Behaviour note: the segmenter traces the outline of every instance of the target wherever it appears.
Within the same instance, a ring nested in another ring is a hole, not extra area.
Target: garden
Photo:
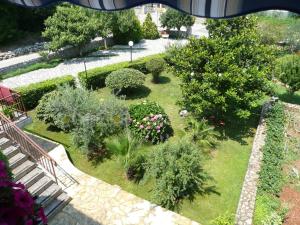
[[[34,121],[24,129],[62,144],[66,149],[71,162],[78,168],[88,174],[113,185],[119,185],[122,189],[204,224],[233,224],[235,214],[248,164],[255,132],[263,103],[271,96],[276,95],[282,100],[298,104],[300,98],[299,57],[296,53],[299,49],[299,43],[293,39],[284,46],[276,45],[275,40],[266,40],[257,28],[258,18],[253,16],[224,20],[206,20],[209,37],[191,38],[185,46],[176,45],[170,46],[164,54],[153,55],[130,62],[125,62],[92,69],[78,74],[80,87],[76,87],[74,78],[69,75],[19,88],[25,105]],[[287,211],[280,202],[277,194],[281,191],[283,179],[282,173],[285,161],[283,153],[284,111],[282,104],[277,103],[267,115],[267,133],[266,144],[263,149],[263,159],[254,222],[259,225],[273,220],[282,225]],[[66,44],[53,41],[52,49],[58,48]],[[121,13],[116,20],[129,16]]]

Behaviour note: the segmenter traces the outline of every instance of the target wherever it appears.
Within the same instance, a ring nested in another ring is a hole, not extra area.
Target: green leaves
[[[267,130],[265,144],[263,148],[263,157],[261,169],[260,173],[259,190],[273,195],[280,193],[282,182],[282,163],[284,151],[284,127],[285,119],[284,110],[284,106],[277,102],[267,114],[267,121],[266,119],[267,126]]]
[[[156,24],[152,21],[152,17],[151,17],[150,13],[148,13],[142,27],[143,34],[143,38],[148,39],[155,39],[159,38],[159,33]]]
[[[176,143],[169,142],[163,145],[155,151],[153,152],[148,161],[147,176],[155,179],[155,182],[153,191],[153,201],[169,209],[173,209],[179,204],[182,199],[186,198],[193,199],[194,194],[205,191],[204,185],[209,177],[204,171],[201,165],[201,157],[198,150],[187,140],[184,139]]]
[[[49,40],[50,40],[49,49],[53,51],[57,51],[62,48],[69,45],[81,49],[85,44],[89,42],[96,37],[97,31],[97,22],[95,17],[89,17],[86,10],[81,7],[71,5],[67,4],[62,5],[57,7],[55,14],[45,20],[45,24],[46,28],[42,35]]]
[[[290,93],[292,94],[297,91],[300,90],[300,56],[296,55],[287,55],[283,57],[278,59],[276,62],[276,75],[280,80],[283,83],[288,85]]]
[[[193,112],[198,117],[206,117],[213,116],[221,118],[232,117],[242,119],[246,119],[250,117],[252,109],[256,107],[263,94],[266,90],[268,79],[269,78],[273,59],[272,51],[267,47],[261,44],[255,29],[256,19],[249,17],[241,17],[239,18],[224,20],[208,20],[207,26],[210,33],[209,38],[191,39],[187,45],[167,54],[167,61],[182,81],[182,87],[183,97],[181,103],[184,107]]]
[[[139,71],[134,69],[125,68],[123,69],[117,70],[113,72],[106,77],[105,82],[106,86],[110,88],[115,91],[122,91],[134,88],[137,88],[143,85],[144,82],[146,77],[143,73]]]
[[[186,14],[174,9],[168,8],[167,11],[160,16],[160,21],[162,25],[162,27],[166,27],[168,29],[176,28],[179,31],[182,26],[189,27],[193,25],[195,21],[194,17],[190,16],[191,15]]]

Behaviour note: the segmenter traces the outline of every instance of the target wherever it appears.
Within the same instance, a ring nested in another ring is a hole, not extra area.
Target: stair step
[[[27,160],[27,156],[21,153],[19,153],[9,159],[9,165],[11,169],[13,169],[25,162]]]
[[[62,193],[62,189],[55,183],[53,183],[53,184],[40,194],[36,201],[37,204],[41,204],[44,208],[51,203],[52,200],[56,198],[56,197]]]
[[[1,131],[0,132],[0,138],[7,136],[6,135],[6,134],[3,130]]]
[[[28,188],[33,185],[36,181],[40,179],[44,176],[44,172],[40,169],[38,168],[34,168],[34,169],[24,176],[19,180],[17,181],[25,185],[26,188]]]
[[[45,213],[45,214],[48,218],[49,221],[59,212],[71,201],[71,199],[67,194],[63,192],[62,194],[61,194],[55,199],[44,209]]]
[[[54,181],[48,177],[46,176],[44,176],[40,179],[30,187],[29,186],[28,190],[32,195],[33,196],[37,196],[45,190],[52,184],[53,184]]]
[[[19,146],[10,145],[10,146],[3,150],[3,154],[9,159],[16,155],[16,154],[20,152],[19,150]]]
[[[11,141],[11,140],[5,137],[1,137],[3,138],[0,138],[0,147],[1,149],[5,149],[10,146],[12,142]]]
[[[20,179],[34,169],[37,165],[34,163],[28,160],[26,161],[14,169],[12,171],[14,175],[15,180],[19,180]]]

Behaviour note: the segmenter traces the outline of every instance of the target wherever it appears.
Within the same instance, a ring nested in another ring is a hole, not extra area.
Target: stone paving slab
[[[200,224],[171,211],[165,209],[149,202],[123,190],[118,185],[111,185],[88,175],[75,168],[69,160],[67,155],[63,146],[60,145],[49,153],[66,172],[80,183],[74,184],[63,189],[72,197],[72,201],[58,214],[54,218],[50,223],[50,225],[132,225],[198,225]],[[60,176],[59,171],[57,171],[59,177]]]

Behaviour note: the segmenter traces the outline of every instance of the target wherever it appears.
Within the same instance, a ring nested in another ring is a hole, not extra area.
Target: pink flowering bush
[[[167,139],[172,135],[172,130],[169,119],[167,115],[164,111],[162,107],[157,104],[158,103],[148,101],[144,101],[138,104],[131,105],[129,109],[130,117],[130,121],[129,125],[130,129],[134,135],[146,141],[152,142],[153,144],[165,141]]]
[[[34,225],[40,222],[47,225],[47,219],[45,215],[42,207],[35,203],[35,200],[26,189],[24,185],[20,183],[16,183],[12,181],[11,173],[7,166],[7,162],[4,156],[0,153],[0,225]]]

